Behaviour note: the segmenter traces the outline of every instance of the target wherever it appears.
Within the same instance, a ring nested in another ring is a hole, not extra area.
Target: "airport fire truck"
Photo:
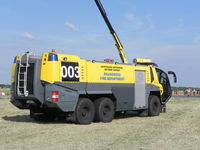
[[[102,61],[90,60],[92,61],[84,60],[77,56],[62,54],[57,54],[54,49],[53,51],[42,54],[40,57],[32,55],[28,52],[15,57],[12,70],[11,89],[11,103],[21,109],[30,109],[30,116],[36,120],[48,119],[53,120],[56,118],[64,118],[71,117],[77,124],[89,124],[94,121],[105,122],[111,122],[116,112],[136,111],[151,116],[158,116],[161,112],[165,112],[167,102],[170,98],[172,93],[168,76],[168,74],[173,74],[175,82],[176,80],[176,76],[174,72],[166,72],[158,68],[156,64],[150,59],[135,58],[132,63],[128,63],[124,53],[123,47],[119,39],[108,18],[100,0],[95,0],[95,2],[114,39],[122,61],[122,63],[109,59]]]

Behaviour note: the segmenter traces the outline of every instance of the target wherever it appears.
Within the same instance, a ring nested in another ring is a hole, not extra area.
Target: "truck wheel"
[[[95,113],[95,110],[93,102],[90,99],[86,98],[80,98],[76,108],[75,114],[76,118],[76,122],[79,124],[89,124],[93,121]]]
[[[154,95],[150,95],[149,98],[149,102],[148,115],[151,116],[159,116],[160,114],[161,109],[161,105],[159,97]]]
[[[112,100],[108,98],[104,97],[100,98],[95,101],[95,119],[96,121],[105,122],[105,123],[107,122],[111,122],[114,117],[114,104]]]

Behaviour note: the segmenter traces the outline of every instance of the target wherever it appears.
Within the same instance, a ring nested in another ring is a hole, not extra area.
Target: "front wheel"
[[[89,124],[93,121],[95,113],[95,110],[93,102],[90,99],[86,98],[80,98],[78,104],[76,108],[75,114],[76,118],[76,122],[79,124]]]
[[[161,111],[161,105],[159,97],[154,95],[150,95],[149,98],[149,102],[148,115],[151,116],[159,116]]]

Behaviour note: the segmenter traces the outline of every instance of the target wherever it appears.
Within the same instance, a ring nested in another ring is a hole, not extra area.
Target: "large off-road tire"
[[[114,117],[114,113],[115,113],[114,109],[114,105],[113,101],[109,98],[105,97],[104,97],[97,99],[95,102],[95,121],[103,122],[107,123],[105,122],[111,122]]]
[[[90,99],[86,98],[80,98],[76,108],[75,115],[76,119],[76,123],[79,124],[90,124],[94,119],[95,112],[95,108],[93,103]]]
[[[148,115],[151,116],[159,116],[161,111],[161,105],[159,97],[154,95],[150,95],[149,98],[149,102]]]

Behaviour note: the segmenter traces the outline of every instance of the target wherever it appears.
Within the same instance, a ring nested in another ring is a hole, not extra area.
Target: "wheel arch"
[[[160,91],[150,91],[149,97],[155,95],[153,96],[158,96],[158,97],[160,100],[161,103],[161,95]]]
[[[114,103],[116,107],[116,99],[114,95],[110,93],[108,94],[91,94],[83,95],[79,95],[79,98],[85,98],[83,97],[87,98],[91,99],[90,100],[94,102],[95,100],[101,98],[101,97],[105,97],[110,98]]]

